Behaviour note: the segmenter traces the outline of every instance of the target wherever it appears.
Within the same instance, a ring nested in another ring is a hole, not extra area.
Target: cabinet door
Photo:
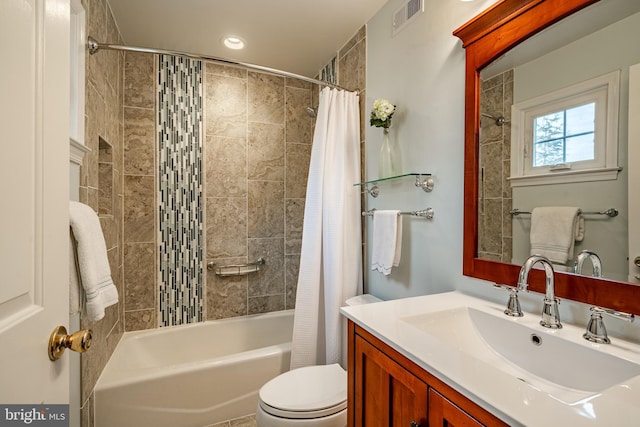
[[[475,427],[482,426],[482,424],[434,390],[429,388],[429,403],[428,407],[429,423],[429,427]]]
[[[427,385],[387,356],[360,336],[355,337],[355,393],[356,397],[355,406],[355,425],[359,427],[379,427],[383,426],[402,427],[420,426],[426,427],[427,405]]]

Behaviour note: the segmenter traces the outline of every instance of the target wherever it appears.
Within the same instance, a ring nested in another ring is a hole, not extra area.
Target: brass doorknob
[[[634,260],[634,264],[638,267],[640,267],[640,256],[636,256]]]
[[[67,348],[77,352],[85,352],[90,348],[92,337],[92,330],[88,329],[80,330],[70,335],[67,334],[67,329],[63,326],[58,326],[53,331],[50,337],[48,352],[50,360],[54,361],[59,359]]]

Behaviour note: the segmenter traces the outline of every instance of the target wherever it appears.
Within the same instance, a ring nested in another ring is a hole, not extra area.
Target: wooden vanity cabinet
[[[397,427],[450,427],[507,426],[506,424],[439,380],[398,352],[349,320],[348,337],[348,427],[380,427],[384,426]]]

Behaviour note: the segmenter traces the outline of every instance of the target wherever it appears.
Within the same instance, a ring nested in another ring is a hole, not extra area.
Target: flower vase
[[[400,172],[400,166],[399,162],[400,158],[397,146],[391,139],[390,137],[388,128],[383,128],[383,141],[380,149],[378,162],[378,178],[384,178],[398,175]]]

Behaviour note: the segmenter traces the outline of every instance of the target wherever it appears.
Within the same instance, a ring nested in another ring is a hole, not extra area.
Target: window
[[[534,118],[533,129],[533,167],[550,166],[589,160],[593,160],[595,155],[594,149],[595,139],[595,101],[587,104]]]
[[[512,161],[511,186],[517,186],[586,181],[616,179],[619,169],[617,165],[617,146],[619,70],[564,89],[513,105],[512,114]]]

